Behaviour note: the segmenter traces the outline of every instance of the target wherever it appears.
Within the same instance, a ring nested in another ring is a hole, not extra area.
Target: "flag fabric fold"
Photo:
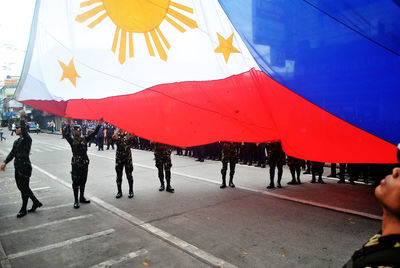
[[[259,142],[281,140],[285,151],[290,155],[309,160],[330,162],[389,163],[396,162],[396,145],[399,140],[400,121],[395,105],[400,80],[398,48],[398,22],[391,18],[397,14],[394,10],[387,17],[371,16],[372,7],[357,0],[355,6],[342,10],[340,6],[318,5],[312,1],[295,1],[293,7],[283,1],[268,2],[255,0],[228,1],[218,0],[96,1],[37,0],[29,45],[21,78],[16,94],[18,100],[28,105],[60,116],[87,119],[103,118],[112,124],[154,141],[185,147],[220,141]],[[354,18],[354,14],[364,14],[371,23],[369,28]],[[389,2],[384,0],[380,12],[388,12]],[[386,28],[384,33],[379,32],[381,27]]]

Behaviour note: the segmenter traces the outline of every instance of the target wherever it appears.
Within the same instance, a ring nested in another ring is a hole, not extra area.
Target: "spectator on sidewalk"
[[[11,135],[12,137],[15,132],[16,134],[16,126],[14,122],[13,121],[11,128]]]

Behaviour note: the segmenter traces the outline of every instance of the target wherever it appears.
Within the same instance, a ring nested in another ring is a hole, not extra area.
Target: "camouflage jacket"
[[[238,156],[239,149],[240,145],[239,143],[229,142],[222,142],[222,159],[235,158],[239,157]]]
[[[154,152],[155,157],[163,157],[167,156],[170,157],[172,150],[170,145],[168,145],[160,143],[155,143],[155,147]]]
[[[15,157],[14,164],[15,168],[18,168],[26,166],[31,166],[31,164],[29,156],[31,148],[32,140],[28,132],[25,121],[21,119],[20,123],[21,127],[21,134],[22,134],[18,139],[14,141],[13,146],[11,151],[6,158],[5,162],[6,164],[13,160]]]
[[[111,141],[112,143],[116,144],[117,148],[116,153],[116,159],[126,159],[126,158],[130,159],[132,158],[131,151],[131,146],[135,144],[136,140],[134,136],[133,138],[129,133],[122,133],[118,132],[117,134],[117,138],[112,138]]]
[[[71,137],[71,128],[68,124],[65,130],[65,137],[71,147],[73,156],[72,155],[71,164],[85,165],[89,164],[89,159],[87,155],[87,143],[96,135],[100,128],[100,124],[96,127],[95,131],[88,135],[79,137]]]

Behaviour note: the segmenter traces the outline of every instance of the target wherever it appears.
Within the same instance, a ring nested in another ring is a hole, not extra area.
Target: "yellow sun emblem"
[[[143,33],[145,38],[150,56],[155,56],[153,45],[154,44],[160,58],[165,61],[167,60],[167,55],[164,48],[169,49],[170,45],[159,27],[164,20],[168,22],[182,33],[186,31],[182,24],[194,29],[198,27],[196,21],[182,14],[181,11],[193,14],[193,9],[184,5],[173,2],[169,0],[90,0],[81,2],[80,7],[95,5],[93,8],[77,16],[75,21],[84,22],[90,18],[97,16],[88,26],[90,29],[94,27],[108,16],[116,26],[112,50],[115,54],[119,40],[119,60],[122,65],[125,62],[126,56],[127,37],[129,41],[129,58],[134,56],[132,33]]]

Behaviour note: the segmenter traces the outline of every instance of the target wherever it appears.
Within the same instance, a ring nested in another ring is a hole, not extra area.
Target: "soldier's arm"
[[[71,123],[72,119],[70,118],[69,117],[67,125],[65,127],[64,132],[65,138],[70,145],[72,146],[73,140],[71,136]]]
[[[26,138],[26,137],[30,136],[29,135],[25,122],[25,115],[26,115],[24,110],[20,110],[20,120],[21,132],[22,136]]]
[[[3,163],[4,165],[4,167],[11,161],[14,159],[16,150],[16,144],[15,142],[11,151],[6,158]]]

